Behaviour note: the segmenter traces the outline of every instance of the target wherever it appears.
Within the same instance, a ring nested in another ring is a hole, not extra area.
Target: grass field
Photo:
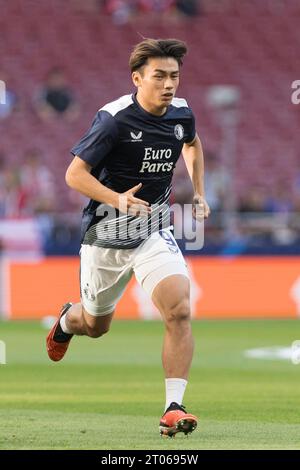
[[[186,408],[200,417],[198,429],[188,438],[179,435],[174,439],[162,439],[158,432],[158,423],[164,403],[164,383],[160,360],[160,353],[163,330],[161,322],[127,322],[115,321],[109,334],[100,339],[74,338],[64,362],[54,364],[47,359],[44,343],[46,332],[39,323],[0,322],[0,339],[5,341],[7,346],[7,365],[0,365],[0,449],[208,449],[300,449],[300,367],[287,360],[257,360],[244,357],[244,349],[280,345],[289,347],[295,339],[300,339],[300,326],[298,321],[209,321],[194,322],[193,329],[196,342],[196,350],[189,384],[185,397]]]

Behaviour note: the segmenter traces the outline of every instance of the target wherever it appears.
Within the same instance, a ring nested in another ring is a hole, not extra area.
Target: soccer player
[[[136,93],[124,96],[102,107],[97,113],[89,130],[70,152],[75,156],[66,173],[66,182],[73,189],[89,197],[90,201],[83,213],[82,225],[81,266],[81,302],[76,304],[68,303],[62,307],[59,318],[47,336],[47,347],[49,358],[56,362],[63,358],[73,335],[86,335],[92,338],[97,338],[108,332],[115,308],[133,273],[161,313],[165,328],[162,356],[162,362],[165,374],[166,396],[165,411],[160,421],[160,431],[162,435],[172,436],[179,432],[190,433],[197,427],[197,417],[186,412],[182,404],[193,353],[193,339],[191,330],[190,295],[190,281],[185,261],[172,235],[169,220],[169,200],[173,171],[182,151],[194,189],[193,216],[202,219],[208,217],[210,210],[205,200],[203,180],[204,168],[202,147],[195,130],[195,119],[185,100],[175,97],[183,58],[187,51],[185,43],[174,39],[161,40],[147,39],[135,46],[130,58],[130,65],[133,82],[137,89]]]

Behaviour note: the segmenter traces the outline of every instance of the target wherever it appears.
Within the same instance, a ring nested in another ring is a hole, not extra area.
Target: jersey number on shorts
[[[159,233],[165,241],[171,253],[177,253],[179,249],[175,240],[169,232],[162,230]]]

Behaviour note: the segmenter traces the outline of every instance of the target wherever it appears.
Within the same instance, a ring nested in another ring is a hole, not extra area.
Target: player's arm
[[[193,215],[195,218],[200,220],[209,216],[210,210],[208,205],[205,199],[204,184],[204,159],[202,147],[201,142],[197,134],[192,142],[184,144],[182,152],[189,175],[193,185],[194,190],[193,205]]]
[[[96,179],[91,173],[92,166],[87,163],[79,157],[75,156],[67,170],[65,179],[68,186],[86,196],[89,198],[102,203],[108,204],[125,213],[129,213],[131,215],[145,215],[152,211],[147,202],[133,196],[141,188],[142,184],[137,185],[125,192],[121,194],[108,188]]]

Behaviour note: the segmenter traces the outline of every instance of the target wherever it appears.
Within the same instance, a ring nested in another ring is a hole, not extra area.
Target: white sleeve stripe
[[[101,111],[106,111],[112,115],[113,116],[114,116],[119,112],[128,107],[133,103],[132,95],[131,94],[129,95],[125,95],[114,101],[107,104],[103,107],[98,110]]]
[[[181,98],[173,98],[172,102],[171,104],[176,107],[178,108],[183,107],[188,107],[187,101],[185,99]]]

